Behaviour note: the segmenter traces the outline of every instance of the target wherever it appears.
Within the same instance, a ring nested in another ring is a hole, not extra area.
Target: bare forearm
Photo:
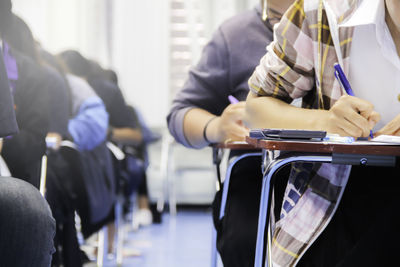
[[[324,110],[313,110],[300,108],[293,106],[273,97],[258,97],[251,93],[247,96],[246,107],[246,116],[245,120],[247,125],[251,128],[276,128],[295,129],[318,130],[327,130],[326,121],[326,117],[328,116],[328,112]]]
[[[204,138],[203,134],[204,128],[209,120],[217,116],[212,114],[205,110],[199,108],[190,109],[186,114],[184,118],[183,128],[185,136],[187,140],[193,147],[197,148],[201,148],[207,146],[208,142]],[[207,138],[210,141],[214,141],[212,135],[213,121],[207,126]],[[217,118],[213,120],[217,120]]]
[[[130,128],[126,127],[128,128],[113,128],[111,138],[113,141],[126,143],[129,144],[133,144],[140,143],[143,139],[141,131],[137,129]]]

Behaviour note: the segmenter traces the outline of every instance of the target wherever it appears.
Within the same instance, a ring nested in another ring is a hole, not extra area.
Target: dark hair
[[[81,77],[87,77],[91,76],[91,66],[88,60],[84,57],[77,51],[73,50],[68,50],[63,52],[58,55],[62,60],[65,64],[67,66],[68,72]]]
[[[44,64],[49,66],[55,69],[64,76],[68,72],[68,68],[67,67],[61,58],[58,57],[43,49],[42,48],[39,52],[41,60]]]
[[[105,69],[96,61],[85,58],[82,54],[77,51],[73,50],[68,50],[63,52],[58,55],[62,60],[67,67],[67,71],[71,73],[81,77],[85,77],[86,79],[90,80],[94,78],[99,78],[107,80],[112,82],[118,85],[118,79],[116,74],[114,71]]]
[[[97,62],[92,60],[88,60],[91,66],[91,73],[92,77],[96,77],[99,78],[104,79],[118,85],[118,79],[117,75],[113,70],[105,69]]]
[[[108,80],[112,81],[114,84],[118,85],[118,77],[117,73],[113,70],[109,69],[105,70],[104,71],[106,76]]]
[[[34,60],[35,62],[39,63],[39,58],[36,46],[36,43],[33,37],[33,35],[28,25],[19,17],[13,14],[12,15],[12,22],[4,33],[3,36],[4,39],[12,48]]]

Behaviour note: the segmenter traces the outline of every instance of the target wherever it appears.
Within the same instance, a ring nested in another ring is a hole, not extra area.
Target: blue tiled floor
[[[142,251],[140,256],[124,258],[123,266],[136,267],[201,267],[210,266],[211,257],[212,227],[211,211],[207,210],[184,210],[177,213],[176,218],[167,214],[163,215],[163,219],[162,224],[156,224],[143,228],[136,232],[129,232],[125,246],[126,250],[133,249]],[[109,261],[106,266],[115,266],[115,263]]]

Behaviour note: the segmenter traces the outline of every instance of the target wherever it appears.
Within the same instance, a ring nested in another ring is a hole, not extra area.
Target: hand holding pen
[[[335,116],[335,120],[342,120],[337,122],[337,128],[342,129],[338,131],[342,136],[349,136],[358,137],[362,136],[365,137],[369,135],[373,139],[372,129],[379,120],[380,116],[374,109],[373,105],[369,102],[365,100],[354,97],[354,93],[344,73],[339,64],[334,64],[335,76],[341,87],[347,94],[341,97],[333,106],[330,110],[331,114]]]
[[[245,127],[244,127],[242,122],[245,114],[245,102],[237,100],[236,98],[229,94],[228,99],[231,104],[226,107],[222,113],[219,120],[216,122],[218,131],[219,140],[220,142],[225,141],[240,141],[244,140],[247,135],[249,130]]]

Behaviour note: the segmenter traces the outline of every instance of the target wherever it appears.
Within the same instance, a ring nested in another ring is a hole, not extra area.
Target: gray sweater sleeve
[[[183,127],[183,121],[186,114],[190,109],[197,108],[204,109],[215,115],[220,115],[224,109],[229,103],[227,98],[229,94],[229,54],[224,37],[220,29],[218,29],[211,40],[203,50],[201,58],[198,64],[190,70],[188,78],[181,91],[177,93],[172,105],[170,112],[167,118],[168,127],[170,132],[178,142],[188,147],[192,147],[187,140],[184,134]]]

